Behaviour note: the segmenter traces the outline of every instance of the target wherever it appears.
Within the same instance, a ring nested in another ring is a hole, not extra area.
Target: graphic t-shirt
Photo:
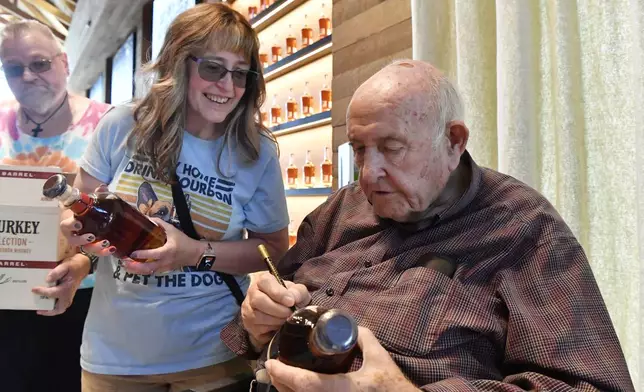
[[[229,289],[215,271],[200,272],[188,267],[162,275],[140,276],[125,272],[116,257],[110,257],[98,264],[94,293],[83,336],[81,365],[86,371],[101,374],[136,375],[170,373],[208,366],[231,359],[235,356],[220,340],[220,331],[240,309]],[[208,240],[242,240],[244,229],[259,233],[272,233],[288,227],[288,217],[281,172],[275,146],[268,139],[262,138],[259,161],[251,164],[245,163],[235,155],[235,150],[224,148],[220,165],[216,165],[224,138],[212,141],[202,140],[184,132],[177,174],[188,204],[192,220],[199,235]],[[136,157],[128,146],[127,139],[134,125],[131,108],[125,106],[109,111],[100,123],[80,165],[88,174],[109,185],[109,189],[150,217],[157,217],[176,225],[178,221],[170,187],[156,179],[150,165],[144,160]],[[236,276],[244,293],[248,287],[248,276]],[[229,169],[228,176],[221,175],[217,167]]]
[[[34,137],[17,129],[18,102],[13,101],[0,104],[0,164],[9,165],[42,166],[55,166],[60,167],[64,173],[76,173],[77,162],[83,155],[97,124],[105,112],[109,109],[111,105],[92,101],[79,121],[71,125],[67,131],[59,135],[50,137]],[[94,287],[94,275],[90,275],[82,281],[81,288]]]

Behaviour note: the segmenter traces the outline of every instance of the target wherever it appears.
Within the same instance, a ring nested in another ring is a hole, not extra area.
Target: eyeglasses
[[[14,78],[23,76],[25,68],[27,68],[33,73],[38,74],[46,72],[50,70],[52,66],[52,60],[62,54],[61,52],[50,59],[44,59],[35,60],[31,62],[26,66],[21,64],[15,64],[3,65],[2,69],[7,77]]]
[[[216,82],[224,78],[229,72],[231,75],[233,84],[239,88],[245,88],[248,82],[252,80],[259,75],[256,71],[239,69],[233,70],[229,70],[222,65],[212,60],[200,58],[193,56],[189,57],[198,64],[198,75],[204,80],[212,82]]]

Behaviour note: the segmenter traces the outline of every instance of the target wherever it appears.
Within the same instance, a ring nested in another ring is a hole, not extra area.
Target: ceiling
[[[63,43],[66,39],[76,5],[77,0],[0,0],[0,28],[4,25],[15,20],[26,19],[32,19],[37,20],[45,24],[51,28],[55,36]]]

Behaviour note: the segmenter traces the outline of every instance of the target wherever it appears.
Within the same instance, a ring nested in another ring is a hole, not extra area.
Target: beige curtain
[[[636,388],[644,391],[643,336],[644,266],[644,0],[412,0],[413,58],[430,61],[445,71],[457,82],[464,97],[467,120],[471,130],[469,149],[478,163],[512,175],[539,190],[555,205],[585,248],[622,344]]]

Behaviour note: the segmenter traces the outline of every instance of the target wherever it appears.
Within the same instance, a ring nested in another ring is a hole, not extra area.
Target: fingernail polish
[[[109,241],[105,240],[103,241],[102,241],[101,245],[104,249],[105,248],[109,246]]]
[[[78,221],[77,223],[75,223],[73,227],[75,228],[73,229],[79,230],[83,227],[82,226]]]
[[[110,253],[114,253],[116,250],[117,249],[113,246],[112,246],[108,248],[108,250]]]
[[[95,236],[91,235],[90,234],[87,238],[88,243],[89,242],[91,242],[95,241]]]

